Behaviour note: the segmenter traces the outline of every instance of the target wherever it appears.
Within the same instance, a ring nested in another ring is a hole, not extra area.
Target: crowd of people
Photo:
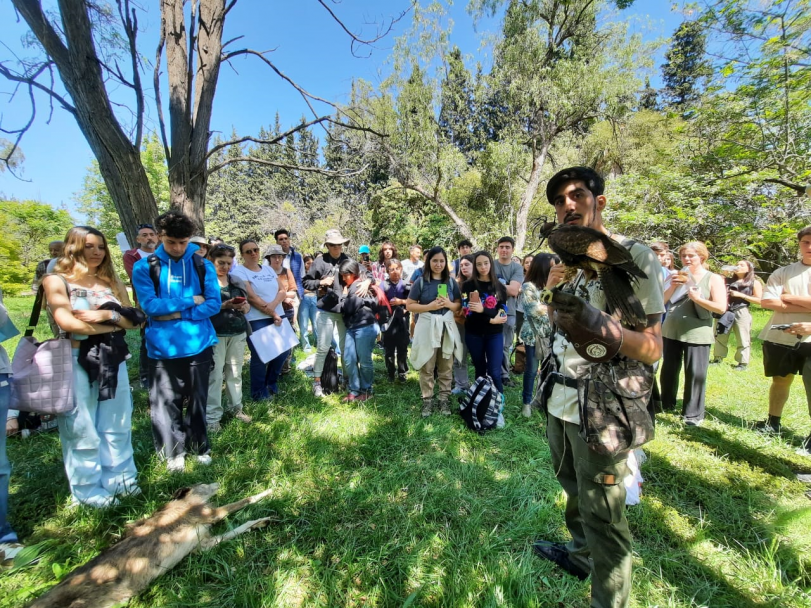
[[[550,253],[516,257],[513,237],[504,236],[489,250],[475,251],[470,239],[460,240],[454,261],[442,247],[412,245],[402,260],[394,243],[384,240],[374,260],[369,245],[359,246],[357,260],[348,255],[349,240],[337,228],[326,231],[322,252],[303,255],[292,245],[290,231],[279,229],[268,247],[251,238],[232,245],[195,235],[194,223],[182,213],[170,211],[137,229],[137,247],[124,253],[124,267],[132,282],[134,303],[114,270],[105,234],[79,225],[52,247],[52,259],[43,263],[34,287],[41,283],[55,332],[73,345],[75,408],[57,420],[72,504],[100,508],[115,505],[121,496],[140,494],[131,438],[132,403],[124,331],[141,328],[139,383],[147,390],[155,449],[170,472],[182,472],[189,458],[207,466],[213,459],[209,436],[220,431],[226,412],[243,424],[252,424],[243,396],[242,375],[248,347],[251,400],[274,399],[283,392],[282,377],[290,370],[294,346],[288,342],[270,353],[262,335],[289,336],[297,325],[296,344],[305,352],[313,351],[312,394],[323,399],[322,377],[331,348],[340,355],[346,402],[363,402],[374,397],[373,351],[383,349],[387,381],[407,383],[409,367],[418,373],[421,416],[451,415],[455,395],[464,398],[473,378],[488,377],[500,395],[503,423],[505,387],[515,386],[510,356],[519,343],[525,353],[520,413],[530,418],[535,404],[543,408],[554,473],[566,493],[565,518],[572,539],[567,543],[536,541],[534,551],[580,579],[592,576],[592,606],[627,606],[631,577],[631,537],[624,511],[627,450],[611,456],[591,449],[581,434],[580,383],[588,379],[594,364],[571,337],[544,295],[551,288],[574,294],[597,312],[595,325],[578,329],[598,335],[604,330],[606,297],[596,274],[569,269]],[[764,290],[746,259],[716,275],[708,268],[709,251],[702,242],[688,242],[676,250],[682,268],[676,270],[669,246],[660,241],[647,246],[611,232],[602,219],[607,202],[602,178],[590,168],[573,167],[555,174],[545,190],[559,225],[589,226],[625,247],[645,277],[632,285],[647,318],[647,326],[622,327],[616,355],[604,364],[619,368],[629,361],[660,370],[662,409],[675,410],[681,369],[685,377],[681,414],[686,425],[701,426],[705,416],[705,388],[709,366],[726,359],[730,332],[736,335],[735,371],[746,371],[750,358],[751,304],[775,311],[762,333],[765,373],[772,378],[767,419],[755,426],[766,433],[781,433],[781,416],[794,375],[801,373],[811,407],[811,226],[798,233],[801,261],[774,272]],[[0,440],[0,542],[8,559],[20,545],[7,520],[8,466],[4,435]],[[0,416],[6,417],[11,366],[0,346]],[[0,301],[0,328],[9,321]],[[802,447],[811,456],[811,434]],[[16,431],[12,412],[6,430]],[[103,360],[90,354],[103,347]]]

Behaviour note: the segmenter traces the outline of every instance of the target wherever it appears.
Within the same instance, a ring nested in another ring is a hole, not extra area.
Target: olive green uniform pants
[[[567,495],[565,518],[572,540],[566,545],[571,561],[584,570],[591,572],[592,589],[591,608],[624,608],[628,606],[631,586],[632,554],[632,540],[625,513],[625,490],[622,479],[630,472],[626,464],[627,451],[614,458],[600,455],[592,451],[578,434],[579,426],[549,415],[547,426],[547,433],[555,475]]]

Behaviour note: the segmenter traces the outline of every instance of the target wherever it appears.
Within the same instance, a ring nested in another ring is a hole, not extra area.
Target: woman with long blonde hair
[[[53,273],[46,276],[43,281],[48,307],[63,337],[70,337],[73,351],[74,410],[57,418],[65,468],[73,502],[101,509],[117,503],[116,495],[139,494],[131,438],[132,401],[125,360],[129,355],[124,337],[125,331],[138,325],[143,319],[143,313],[132,308],[125,288],[115,273],[106,239],[102,233],[92,227],[78,226],[69,230],[66,236],[64,252],[57,262]]]

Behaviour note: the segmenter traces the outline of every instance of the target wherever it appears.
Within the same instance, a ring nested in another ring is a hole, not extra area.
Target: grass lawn
[[[179,486],[217,480],[222,486],[217,501],[222,504],[272,486],[273,497],[238,513],[214,530],[218,532],[250,519],[272,514],[276,522],[205,553],[192,555],[131,602],[129,606],[560,606],[583,608],[589,605],[589,583],[567,576],[532,554],[531,543],[535,538],[566,540],[562,493],[552,473],[542,417],[520,418],[520,389],[508,389],[507,427],[481,437],[465,429],[459,416],[419,418],[419,388],[413,371],[406,386],[377,382],[375,398],[361,405],[343,405],[337,396],[314,400],[307,379],[296,371],[284,380],[281,395],[275,401],[246,404],[256,423],[249,426],[231,420],[213,439],[214,464],[207,468],[189,464],[185,475],[169,476],[154,454],[144,391],[135,391],[134,443],[143,493],[106,512],[66,509],[69,496],[56,433],[8,442],[13,467],[9,516],[25,544],[40,543],[41,559],[34,564],[0,576],[0,606],[19,606],[120,538],[127,523],[159,509]],[[647,445],[642,504],[627,511],[635,540],[632,606],[811,607],[811,504],[794,473],[811,471],[811,459],[794,454],[801,439],[811,429],[801,383],[795,385],[783,422],[790,430],[782,439],[763,437],[750,430],[750,422],[764,418],[769,382],[763,377],[760,344],[756,342],[749,371],[736,373],[727,365],[710,369],[705,426],[690,429],[672,415],[659,416],[656,440]],[[18,327],[24,327],[33,297],[6,300]],[[757,312],[754,326],[759,332],[768,315]],[[385,377],[380,359],[377,380]]]

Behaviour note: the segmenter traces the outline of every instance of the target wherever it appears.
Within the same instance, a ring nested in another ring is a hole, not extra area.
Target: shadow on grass
[[[797,472],[811,471],[811,463],[804,463],[800,457],[794,458],[787,458],[771,453],[765,454],[759,450],[748,446],[744,443],[727,437],[722,431],[704,426],[702,427],[685,427],[679,430],[673,429],[672,433],[681,438],[692,441],[697,441],[716,450],[721,456],[743,462],[760,469],[768,474],[794,480]]]
[[[714,484],[700,475],[674,465],[664,457],[655,454],[650,457],[647,474],[645,508],[633,517],[635,534],[643,543],[646,567],[657,573],[677,591],[677,595],[690,605],[727,606],[731,608],[772,605],[770,601],[755,600],[730,583],[734,578],[743,579],[744,588],[761,584],[746,580],[746,568],[755,566],[745,562],[753,556],[766,563],[769,559],[769,543],[776,533],[774,528],[753,512],[769,513],[775,509],[772,498],[763,488],[743,480],[726,477]],[[800,566],[803,560],[793,548],[781,543],[773,557],[782,586],[798,578],[808,585],[809,573]],[[739,553],[741,563],[731,565],[737,572],[727,574],[712,565],[712,546]]]
[[[708,406],[705,412],[722,422],[736,428],[754,430],[754,424],[760,420],[748,420],[736,415],[725,412],[717,408]],[[798,448],[806,436],[796,434],[794,431],[783,426],[780,437],[789,444]],[[766,416],[765,412],[760,419]]]
[[[534,538],[566,539],[559,488],[550,467],[548,449],[537,421],[508,416],[508,428],[479,437],[465,429],[459,416],[420,419],[418,386],[413,373],[405,386],[377,383],[378,397],[362,405],[341,405],[336,397],[318,401],[311,396],[309,380],[297,372],[283,379],[283,395],[272,402],[245,403],[256,424],[227,423],[213,442],[215,464],[209,469],[193,467],[184,475],[168,477],[154,459],[148,420],[142,409],[136,419],[136,454],[145,498],[137,505],[139,514],[157,509],[175,488],[215,478],[223,484],[219,505],[271,485],[278,485],[278,495],[233,517],[225,527],[273,512],[279,520],[263,531],[252,532],[201,555],[191,556],[130,605],[264,606],[274,604],[317,606],[401,605],[410,598],[420,606],[512,605],[519,606],[587,606],[589,587],[533,556],[529,545]],[[713,606],[758,606],[718,571],[690,551],[703,538],[725,546],[734,537],[756,553],[770,531],[751,515],[747,495],[760,505],[766,494],[756,487],[747,494],[711,483],[656,456],[646,468],[646,492],[654,499],[629,513],[643,555],[685,606],[697,599]],[[56,533],[69,541],[109,544],[124,524],[127,508],[112,510],[113,521],[98,520],[89,535]],[[708,522],[694,537],[669,521],[657,502],[695,519]],[[70,546],[58,551],[66,559],[79,553]],[[52,466],[63,480],[60,456]],[[50,517],[46,512],[33,522],[32,529]],[[730,503],[733,522],[724,522]]]

